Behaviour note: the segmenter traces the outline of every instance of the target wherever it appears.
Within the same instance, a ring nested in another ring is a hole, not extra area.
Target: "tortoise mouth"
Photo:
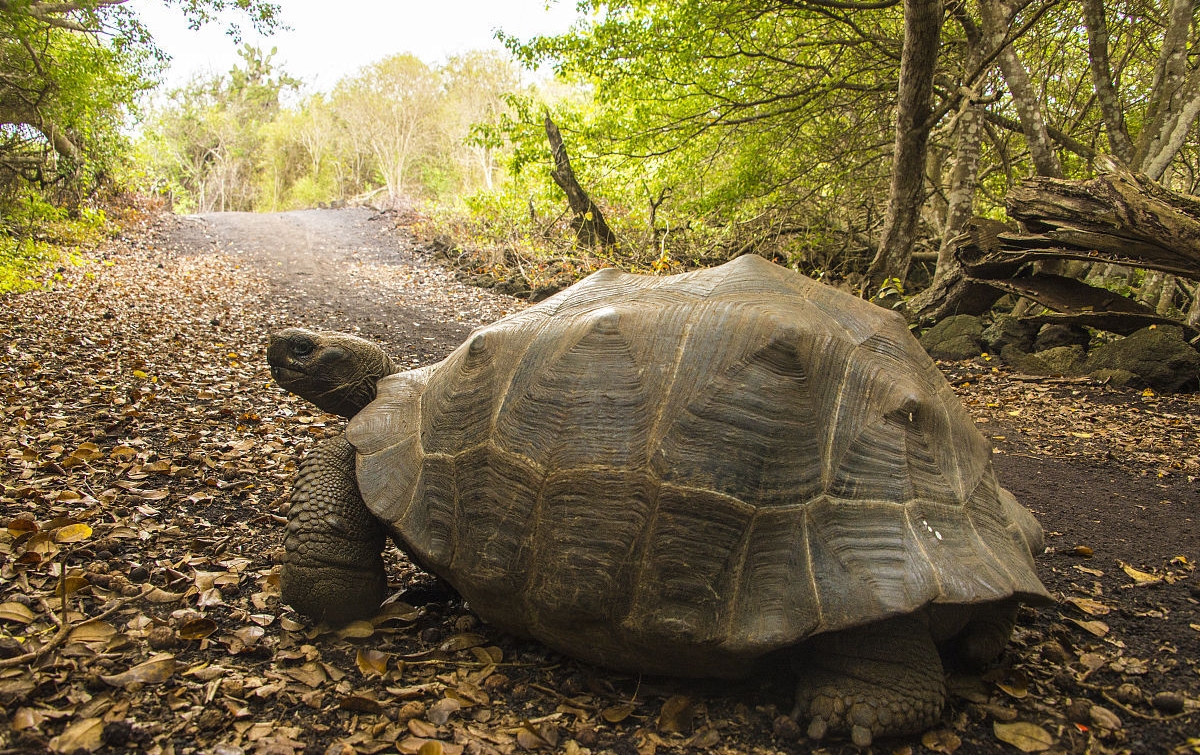
[[[304,371],[292,368],[276,365],[271,365],[270,370],[273,379],[278,383],[283,384],[294,383],[305,378],[306,374]]]

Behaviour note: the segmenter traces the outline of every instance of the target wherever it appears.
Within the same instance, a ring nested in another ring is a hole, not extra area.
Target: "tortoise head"
[[[346,417],[352,417],[373,400],[376,394],[376,383],[380,378],[399,371],[379,346],[362,338],[342,333],[312,331],[299,328],[290,328],[271,335],[267,354],[272,376],[280,386],[308,400],[322,410]]]

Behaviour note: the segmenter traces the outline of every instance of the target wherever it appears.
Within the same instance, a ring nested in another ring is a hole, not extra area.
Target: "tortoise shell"
[[[735,676],[750,659],[811,637],[940,604],[976,604],[1010,598],[1041,600],[1047,596],[1035,574],[1030,550],[1041,550],[1041,528],[993,476],[990,447],[900,316],[754,256],[745,256],[720,267],[663,278],[601,271],[536,306],[481,328],[440,364],[381,379],[377,398],[349,423],[362,498],[417,564],[451,583],[483,619],[595,663],[646,672]]]

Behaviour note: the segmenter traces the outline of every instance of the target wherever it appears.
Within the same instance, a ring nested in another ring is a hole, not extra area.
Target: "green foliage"
[[[502,168],[507,141],[497,127],[508,110],[503,95],[522,87],[514,65],[494,53],[471,53],[450,59],[444,66],[431,67],[411,55],[394,55],[340,81],[329,94],[316,93],[289,106],[285,93],[298,90],[297,82],[273,67],[269,56],[247,47],[243,63],[227,75],[196,81],[171,93],[149,121],[140,147],[150,164],[152,185],[171,194],[177,208],[203,211],[233,209],[266,211],[304,207],[371,196],[385,203],[401,204],[421,198],[448,201],[477,189],[495,188],[504,179]]]
[[[246,44],[239,52],[242,62],[225,75],[200,78],[168,94],[169,106],[157,110],[146,129],[144,152],[151,161],[151,170],[161,188],[182,188],[182,195],[174,197],[178,205],[201,211],[250,210],[262,204],[273,210],[283,202],[278,187],[280,170],[287,170],[286,140],[274,122],[283,110],[282,100],[287,92],[298,90],[299,82],[278,69],[272,60],[275,50],[268,53]],[[266,149],[273,141],[275,150]]]
[[[9,202],[0,229],[0,293],[27,290],[52,283],[56,276],[47,279],[44,273],[46,267],[64,260],[70,264],[74,259],[73,251],[82,246],[96,243],[111,228],[104,211],[88,207],[78,207],[71,211],[51,203],[39,192],[27,187],[20,195]]]
[[[0,287],[8,289],[27,285],[38,266],[57,259],[52,246],[92,232],[98,223],[88,203],[104,193],[118,191],[132,181],[136,170],[126,128],[138,112],[137,100],[155,84],[164,56],[129,9],[105,0],[7,0],[0,9],[0,212],[5,224],[0,237]],[[277,7],[261,0],[165,0],[180,7],[197,25],[231,8],[248,13],[257,28],[272,28]]]

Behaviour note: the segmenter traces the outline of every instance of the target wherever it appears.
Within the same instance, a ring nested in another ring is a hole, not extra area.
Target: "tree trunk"
[[[942,20],[941,0],[904,0],[904,37],[901,59],[897,109],[896,135],[889,198],[879,247],[867,274],[873,289],[889,278],[905,279],[909,267],[917,222],[922,204],[925,165],[929,133],[932,127],[930,106],[934,71],[938,53]]]
[[[1171,0],[1166,28],[1155,73],[1154,83],[1135,148],[1134,159],[1130,167],[1144,172],[1153,179],[1161,177],[1171,156],[1178,150],[1178,145],[1171,149],[1170,145],[1186,102],[1195,97],[1195,83],[1187,80],[1187,46],[1195,0]]]
[[[1062,168],[1046,125],[1038,97],[1025,67],[1010,44],[1005,44],[1005,36],[1012,19],[1012,10],[1001,0],[979,0],[985,35],[994,48],[1004,44],[997,57],[1000,68],[1016,108],[1032,161],[1039,176],[1062,177]]]
[[[1083,0],[1083,17],[1088,36],[1089,62],[1096,98],[1102,115],[1111,152],[1126,165],[1132,166],[1134,148],[1124,120],[1124,113],[1113,80],[1109,51],[1109,34],[1102,0]]]
[[[580,185],[572,168],[559,130],[547,113],[545,117],[545,128],[554,161],[554,168],[551,174],[555,182],[565,193],[574,216],[573,224],[579,241],[588,246],[614,247],[617,242],[616,236],[605,221],[603,214]]]
[[[947,191],[947,205],[945,222],[936,265],[935,280],[945,276],[953,265],[954,239],[961,234],[973,211],[973,201],[978,181],[978,168],[984,128],[979,107],[970,97],[964,97],[955,123],[955,154]],[[955,10],[967,39],[967,47],[964,64],[965,70],[974,70],[982,63],[983,52],[979,30],[959,4]]]

